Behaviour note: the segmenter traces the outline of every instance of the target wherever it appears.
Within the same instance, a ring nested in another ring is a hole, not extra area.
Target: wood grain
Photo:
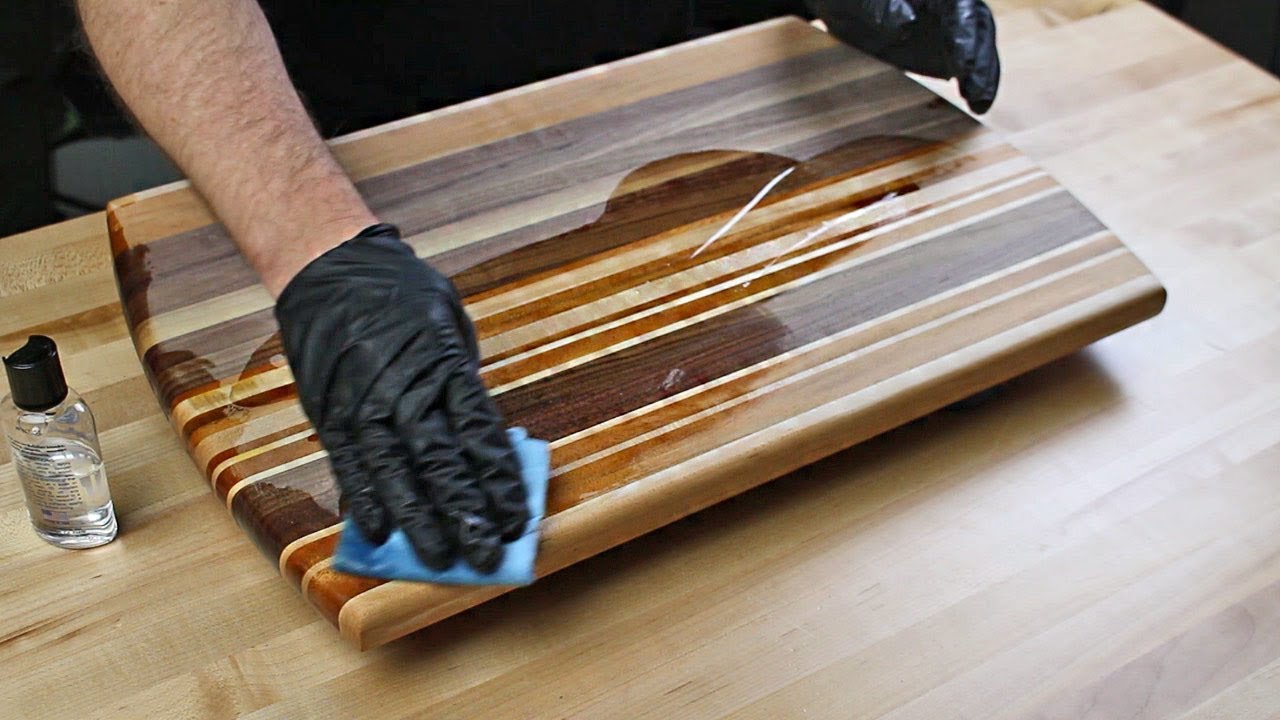
[[[1280,679],[1273,600],[1279,580],[1275,467],[1280,428],[1280,197],[1274,178],[1280,122],[1280,83],[1140,3],[1084,20],[1068,3],[997,2],[1007,82],[987,122],[1048,171],[1123,239],[1171,291],[1160,316],[1016,378],[995,399],[973,410],[932,414],[390,644],[362,653],[354,651],[249,544],[195,469],[148,387],[119,308],[101,214],[0,241],[0,332],[7,347],[34,327],[57,333],[72,382],[95,404],[123,532],[116,544],[72,554],[43,544],[30,532],[5,449],[0,453],[0,716],[17,718],[578,717],[830,717],[941,718],[1116,717],[1254,720],[1275,718]],[[395,156],[397,135],[391,134],[373,159]],[[954,101],[953,88],[929,81],[930,87]]]
[[[1164,288],[1092,213],[1039,167],[986,128],[891,67],[848,48],[796,19],[782,19],[630,63],[654,76],[680,76],[659,94],[617,95],[609,108],[573,101],[594,95],[610,71],[562,80],[563,108],[557,122],[510,120],[509,134],[451,149],[428,143],[440,121],[458,122],[479,108],[430,115],[396,129],[405,142],[394,164],[367,167],[358,187],[380,217],[397,224],[422,256],[453,278],[477,327],[483,359],[482,373],[507,421],[552,444],[552,477],[538,571],[540,577],[1157,315],[1165,301]],[[499,590],[425,587],[345,576],[329,567],[339,523],[338,495],[326,455],[298,410],[295,389],[256,279],[218,224],[174,222],[186,190],[121,200],[109,212],[122,303],[153,386],[181,437],[240,526],[325,617],[362,649],[387,642],[498,594]],[[779,58],[770,52],[726,75],[714,61],[773,44],[807,49]]]

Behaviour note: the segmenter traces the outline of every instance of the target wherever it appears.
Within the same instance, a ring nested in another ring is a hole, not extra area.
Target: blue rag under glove
[[[334,557],[333,567],[341,572],[390,580],[406,580],[459,585],[529,585],[535,580],[534,568],[540,533],[540,522],[544,514],[550,463],[548,444],[544,441],[529,438],[524,428],[509,428],[508,433],[520,462],[531,517],[524,535],[504,546],[504,559],[492,574],[482,575],[461,559],[445,571],[436,571],[425,566],[417,556],[403,531],[396,529],[382,545],[374,545],[360,534],[355,524],[348,519],[343,528]]]

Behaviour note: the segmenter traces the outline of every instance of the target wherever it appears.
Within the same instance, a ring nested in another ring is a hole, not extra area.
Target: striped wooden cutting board
[[[485,378],[509,421],[552,443],[554,467],[538,569],[542,576],[1151,317],[1163,308],[1164,290],[1127,248],[1059,184],[1005,141],[901,73],[842,45],[801,21],[784,18],[342,138],[334,149],[381,218],[399,224],[416,250],[457,282],[480,333]],[[121,199],[108,213],[120,291],[135,344],[162,404],[219,499],[280,572],[351,641],[366,649],[427,625],[505,591],[368,580],[335,572],[329,562],[339,533],[337,497],[324,454],[298,406],[271,313],[271,299],[195,194],[180,184]]]

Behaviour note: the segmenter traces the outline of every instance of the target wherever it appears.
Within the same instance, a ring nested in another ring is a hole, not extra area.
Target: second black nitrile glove
[[[403,530],[426,565],[440,571],[461,557],[480,572],[490,572],[501,560],[504,542],[521,536],[529,517],[518,463],[500,416],[478,374],[479,360],[473,327],[450,280],[416,257],[393,225],[379,223],[314,260],[293,278],[279,297],[275,312],[302,406],[327,451],[348,514],[366,538],[380,544],[396,526]]]
[[[844,42],[905,70],[932,77],[957,80],[961,94],[973,112],[981,114],[989,110],[997,93],[1001,70],[996,43],[996,26],[991,11],[982,0],[806,0],[816,16],[826,24],[832,35]]]

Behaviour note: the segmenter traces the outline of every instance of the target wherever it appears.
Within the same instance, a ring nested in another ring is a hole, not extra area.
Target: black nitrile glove
[[[279,297],[275,312],[302,406],[328,453],[347,513],[366,537],[380,544],[396,526],[403,530],[426,566],[443,571],[460,556],[480,572],[491,572],[503,558],[503,542],[519,538],[529,518],[518,462],[500,416],[478,374],[479,359],[474,330],[451,281],[415,256],[393,225],[378,224],[317,258],[293,278]]]
[[[824,21],[832,35],[844,42],[905,70],[932,77],[958,80],[960,92],[974,113],[983,114],[989,110],[996,95],[1000,79],[1000,63],[996,45],[996,27],[991,11],[982,0],[806,0],[817,17]]]

